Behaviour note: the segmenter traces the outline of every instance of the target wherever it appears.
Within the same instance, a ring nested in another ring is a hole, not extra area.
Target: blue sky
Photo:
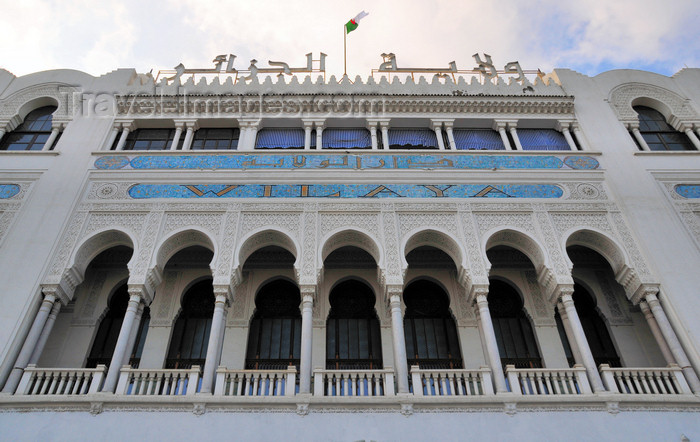
[[[419,1],[403,0],[329,2],[314,0],[262,0],[250,1],[163,0],[157,3],[144,0],[101,1],[75,0],[0,0],[0,66],[18,75],[55,68],[71,68],[98,75],[120,68],[135,68],[140,72],[172,68],[182,61],[187,67],[213,67],[211,61],[216,54],[237,54],[235,68],[248,68],[250,59],[257,58],[259,67],[267,66],[267,60],[286,61],[293,67],[305,65],[305,53],[327,53],[327,74],[341,75],[343,70],[343,24],[363,9],[371,13],[348,38],[348,74],[368,77],[371,69],[380,67],[382,52],[395,52],[399,67],[444,67],[453,59],[461,70],[475,67],[472,53],[490,53],[497,68],[516,60],[526,69],[570,68],[590,76],[614,68],[642,69],[670,75],[685,67],[700,67],[700,0],[581,0],[576,2],[549,0],[503,0],[496,2],[456,0]]]

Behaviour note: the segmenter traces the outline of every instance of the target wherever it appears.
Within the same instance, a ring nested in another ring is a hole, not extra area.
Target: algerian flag
[[[368,12],[363,11],[358,14],[352,19],[345,24],[346,32],[348,34],[356,29],[359,25],[359,21],[363,18],[370,14],[366,13]]]

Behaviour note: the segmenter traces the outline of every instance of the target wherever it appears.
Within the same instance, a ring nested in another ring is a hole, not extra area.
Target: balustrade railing
[[[513,365],[506,365],[506,375],[511,392],[518,395],[535,395],[539,396],[554,395],[576,395],[591,394],[592,392],[586,373],[585,367],[577,364],[574,367],[566,369],[545,369],[541,368],[533,369],[521,369],[517,368]]]
[[[217,371],[216,383],[214,391],[214,395],[225,396],[251,396],[255,397],[264,396],[295,396],[297,389],[297,383],[296,368],[293,365],[285,370],[229,370],[225,368],[219,368]]]
[[[608,391],[616,393],[639,395],[655,394],[664,395],[673,395],[692,394],[683,374],[682,370],[677,364],[672,364],[666,368],[612,368],[606,364],[601,364],[599,368],[604,385]]]
[[[25,370],[16,391],[16,395],[81,395],[99,392],[103,381],[106,369],[105,365],[99,365],[95,368],[87,369],[69,369],[47,368],[38,368],[34,365],[29,365]]]
[[[184,395],[189,396],[193,395],[199,390],[199,386],[201,375],[199,366],[194,366],[189,369],[177,370],[179,369],[134,369],[126,366],[121,369],[120,376],[116,390],[116,394],[136,396],[180,396]]]
[[[328,370],[316,369],[314,372],[314,396],[351,397],[356,397],[395,396],[394,372],[392,368],[386,368],[381,370]]]
[[[423,369],[414,364],[411,368],[411,390],[415,396],[481,396],[494,394],[491,376],[491,370],[487,367],[482,367],[478,369],[439,370]]]

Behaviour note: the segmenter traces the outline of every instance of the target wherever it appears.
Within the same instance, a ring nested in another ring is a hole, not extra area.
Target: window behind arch
[[[259,292],[255,300],[256,306],[255,313],[250,325],[246,360],[246,369],[283,369],[289,366],[298,366],[300,357],[301,335],[301,316],[299,308],[301,300],[298,287],[292,283],[284,280],[278,280],[266,284]]]
[[[105,316],[101,321],[87,360],[86,367],[93,368],[100,364],[110,365],[114,350],[129,301],[129,296],[126,283],[115,291],[111,297],[108,306],[108,310]],[[142,316],[134,346],[131,350],[129,363],[133,368],[137,368],[139,364],[150,320],[149,308],[145,306]]]
[[[492,319],[502,365],[513,365],[517,368],[542,368],[542,362],[530,322],[523,309],[522,299],[515,289],[507,283],[497,280],[490,280],[488,300],[489,308]]]
[[[42,150],[52,131],[52,115],[56,110],[57,106],[45,106],[30,112],[25,118],[23,122],[13,131],[5,136],[0,143],[0,150],[23,151],[38,151]]]
[[[331,291],[330,298],[331,309],[327,323],[326,334],[326,369],[382,369],[381,341],[379,324],[374,306],[375,302],[375,295],[370,287],[360,281],[350,280],[339,284]]]
[[[406,312],[404,318],[404,329],[408,361],[408,365],[418,365],[422,368],[433,369],[454,369],[463,367],[456,326],[449,310],[449,297],[437,284],[424,280],[411,283],[404,291],[404,299],[406,306]]]
[[[212,280],[208,279],[197,283],[191,287],[183,297],[181,312],[173,328],[171,341],[167,355],[166,368],[171,369],[187,369],[195,365],[203,366],[205,361],[215,302],[213,291]]]
[[[633,109],[638,114],[639,124],[639,130],[642,136],[652,151],[672,151],[695,150],[685,134],[680,133],[668,124],[664,116],[656,110],[645,106],[634,106]]]
[[[123,150],[165,150],[170,149],[174,138],[175,129],[137,129],[129,132]],[[117,138],[112,149],[116,148],[120,138]],[[180,136],[179,147],[182,144],[184,137]]]

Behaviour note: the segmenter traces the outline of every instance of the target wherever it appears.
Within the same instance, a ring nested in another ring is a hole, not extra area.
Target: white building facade
[[[236,434],[250,439],[421,440],[428,437],[664,439],[700,437],[700,325],[697,321],[700,250],[700,69],[684,69],[672,77],[637,71],[610,71],[591,78],[566,69],[535,79],[470,81],[450,76],[422,79],[300,78],[161,80],[124,68],[96,78],[77,71],[50,71],[19,77],[0,70],[0,276],[5,288],[0,296],[0,424],[8,437],[66,439],[78,429],[87,437],[174,438]]]

